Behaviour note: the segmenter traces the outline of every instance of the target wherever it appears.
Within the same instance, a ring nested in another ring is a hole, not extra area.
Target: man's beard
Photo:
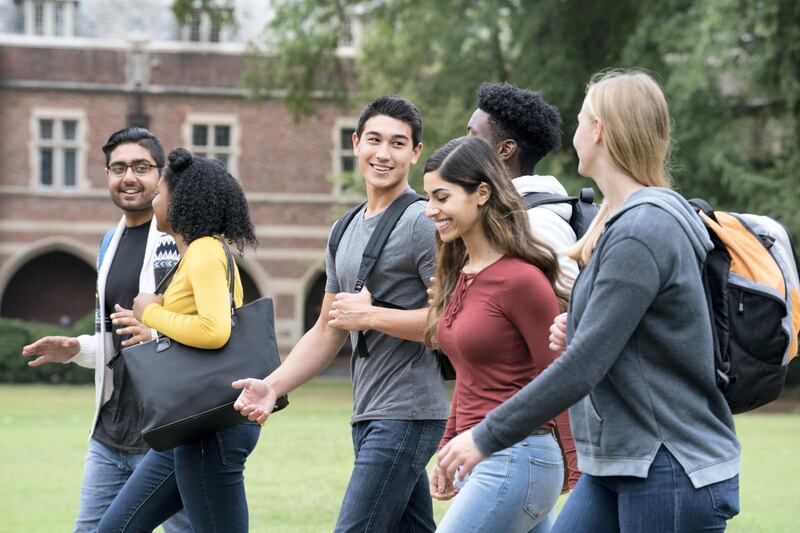
[[[116,194],[112,194],[112,200],[115,205],[125,212],[133,212],[131,213],[146,211],[152,209],[152,202],[155,196],[155,194],[148,197],[144,195],[141,200],[135,203],[126,203],[121,198],[121,192]]]

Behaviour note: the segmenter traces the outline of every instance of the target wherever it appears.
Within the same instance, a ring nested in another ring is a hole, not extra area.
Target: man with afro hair
[[[539,92],[521,88],[505,83],[483,83],[478,90],[478,107],[471,116],[468,125],[468,135],[479,137],[493,146],[506,167],[516,189],[522,195],[529,193],[547,193],[567,196],[566,190],[555,177],[536,175],[534,171],[536,164],[549,153],[561,145],[561,118],[557,109],[545,101]],[[569,223],[572,212],[571,206],[566,203],[544,205],[530,209],[528,214],[533,234],[558,252],[562,286],[569,291],[578,272],[576,263],[561,253],[576,243],[576,236]]]

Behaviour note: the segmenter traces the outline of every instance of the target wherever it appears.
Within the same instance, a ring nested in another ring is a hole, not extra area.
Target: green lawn
[[[331,532],[353,460],[348,422],[351,405],[349,383],[342,380],[316,380],[291,396],[291,405],[286,411],[276,414],[265,427],[258,447],[247,463],[246,480],[253,532]],[[0,386],[0,532],[69,532],[76,511],[87,432],[92,413],[93,390],[87,387]],[[729,532],[796,532],[796,516],[792,513],[795,494],[800,485],[800,458],[794,449],[800,440],[800,414],[751,414],[736,418],[743,449],[741,484],[742,513],[730,525]],[[446,504],[433,502],[437,519],[445,512]]]

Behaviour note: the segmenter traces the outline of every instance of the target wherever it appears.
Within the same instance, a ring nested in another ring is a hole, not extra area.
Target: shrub
[[[0,319],[0,383],[61,383],[78,384],[93,383],[94,377],[94,371],[74,364],[49,364],[33,368],[29,367],[27,363],[31,358],[22,356],[22,347],[42,337],[51,335],[75,336],[94,332],[94,312],[76,322],[72,328],[64,328],[54,324],[47,324],[8,319]]]

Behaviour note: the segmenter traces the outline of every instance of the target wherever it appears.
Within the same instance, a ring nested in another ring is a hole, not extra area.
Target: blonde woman
[[[591,229],[576,245],[571,255],[585,266],[574,287],[567,319],[567,344],[563,356],[518,393],[487,416],[483,422],[452,440],[439,454],[439,466],[449,476],[462,476],[487,456],[527,435],[532,430],[570,405],[570,418],[582,476],[551,531],[563,532],[665,532],[724,531],[727,520],[738,513],[739,448],[730,411],[714,380],[712,334],[699,268],[711,245],[700,221],[685,200],[670,189],[666,166],[670,142],[670,122],[666,101],[657,83],[644,72],[614,72],[599,75],[588,87],[573,140],[579,159],[579,174],[592,178],[605,196],[603,206]]]

